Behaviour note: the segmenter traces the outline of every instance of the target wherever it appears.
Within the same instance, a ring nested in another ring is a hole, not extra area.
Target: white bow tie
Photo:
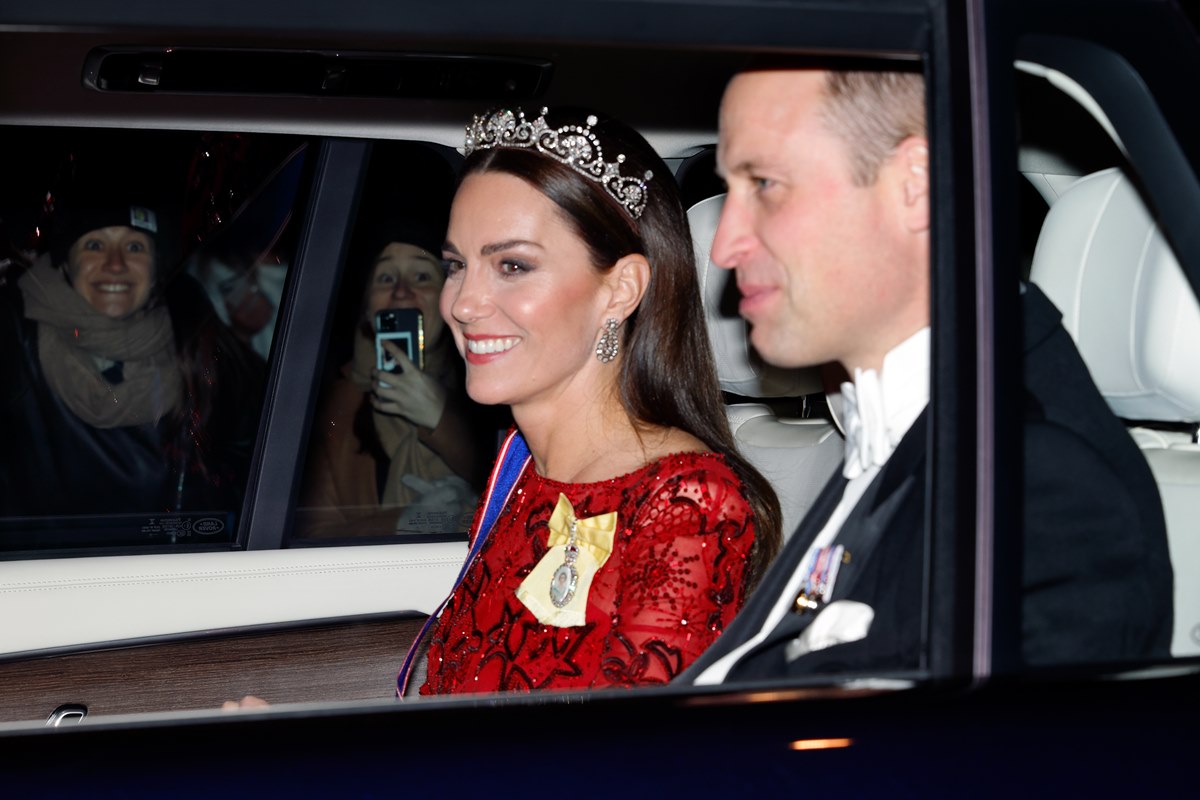
[[[856,367],[853,383],[847,382],[840,384],[843,400],[843,419],[845,434],[845,461],[842,474],[848,479],[854,479],[871,467],[881,467],[888,459],[894,448],[894,443],[890,440],[879,373],[873,369],[864,371]]]

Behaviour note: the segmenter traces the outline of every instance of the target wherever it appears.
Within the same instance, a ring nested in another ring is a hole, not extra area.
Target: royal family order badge
[[[584,625],[587,599],[594,575],[607,560],[612,551],[617,519],[615,512],[583,519],[578,519],[568,498],[561,494],[549,521],[550,534],[547,543],[549,549],[517,589],[516,596],[541,623],[561,627],[577,627]]]

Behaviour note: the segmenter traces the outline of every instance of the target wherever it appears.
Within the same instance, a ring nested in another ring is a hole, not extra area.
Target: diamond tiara
[[[545,119],[548,109],[543,107],[538,117],[530,122],[522,110],[497,109],[476,117],[466,129],[464,152],[468,156],[476,150],[500,148],[535,149],[553,159],[570,167],[580,174],[600,184],[636,221],[644,211],[647,199],[647,183],[654,175],[647,170],[642,177],[621,176],[619,169],[625,160],[624,154],[618,155],[615,161],[604,162],[600,141],[591,129],[598,121],[596,115],[588,115],[585,127],[567,125],[556,129],[550,128]]]

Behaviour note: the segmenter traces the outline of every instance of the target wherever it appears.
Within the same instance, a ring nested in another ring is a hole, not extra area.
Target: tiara
[[[586,127],[570,125],[555,129],[549,127],[545,119],[548,109],[543,107],[538,117],[530,123],[522,110],[497,109],[476,117],[466,129],[464,152],[468,157],[473,151],[497,148],[534,149],[570,167],[580,174],[598,183],[635,219],[639,218],[645,207],[647,199],[647,182],[654,176],[650,170],[641,177],[621,176],[619,169],[626,159],[623,153],[612,162],[604,162],[600,141],[591,129],[598,121],[594,114],[586,117]]]

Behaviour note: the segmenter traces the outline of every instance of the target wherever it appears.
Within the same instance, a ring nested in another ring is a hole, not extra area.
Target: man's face
[[[79,237],[70,248],[68,255],[69,271],[73,288],[98,311],[112,318],[123,318],[143,308],[147,303],[154,280],[154,241],[146,232],[126,226],[112,226],[90,231]]]
[[[847,144],[830,130],[822,115],[824,74],[818,71],[743,72],[730,83],[721,105],[718,169],[728,182],[728,193],[712,249],[714,263],[734,270],[742,298],[738,311],[752,324],[751,341],[766,361],[789,368],[838,361],[848,368],[879,368],[885,352],[928,322],[928,255],[913,240],[903,180],[911,165],[890,157],[871,186],[855,186]]]

